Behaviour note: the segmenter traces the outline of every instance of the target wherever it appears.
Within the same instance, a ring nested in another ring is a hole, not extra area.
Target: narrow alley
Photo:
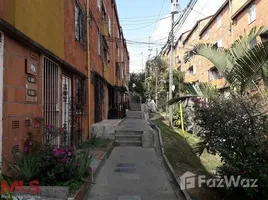
[[[177,199],[168,180],[164,170],[152,144],[150,144],[152,140],[148,141],[141,135],[148,133],[149,139],[153,131],[146,120],[144,119],[141,110],[141,104],[137,103],[131,103],[130,106],[134,111],[128,111],[127,117],[120,125],[115,132],[116,141],[120,146],[114,148],[110,156],[106,161],[95,181],[85,200],[173,200]],[[146,144],[142,143],[143,140]]]

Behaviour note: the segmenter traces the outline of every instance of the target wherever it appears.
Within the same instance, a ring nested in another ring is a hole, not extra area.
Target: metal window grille
[[[43,72],[44,78],[43,87],[43,109],[44,123],[46,126],[55,127],[59,127],[59,66],[54,62],[47,58],[44,58],[43,63]],[[49,143],[58,144],[58,140],[59,140],[58,136],[53,135],[44,133],[44,141],[45,143]]]
[[[86,25],[85,14],[82,10],[81,6],[78,1],[76,1],[75,10],[75,35],[76,39],[84,45],[85,48],[85,43],[86,27],[85,29]]]

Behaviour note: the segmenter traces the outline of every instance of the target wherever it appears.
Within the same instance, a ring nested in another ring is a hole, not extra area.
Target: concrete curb
[[[172,177],[174,180],[178,188],[180,188],[180,190],[184,195],[186,199],[187,200],[192,200],[192,199],[187,191],[188,190],[183,190],[182,191],[181,186],[185,185],[184,184],[179,178],[177,178],[174,170],[165,154],[163,142],[162,138],[161,131],[152,121],[148,120],[151,125],[156,129],[159,137],[159,140],[161,148],[161,156],[162,156],[169,171],[172,175]]]
[[[83,198],[84,200],[85,198],[88,194],[88,192],[89,194],[92,187],[92,185],[93,183],[94,185],[94,181],[97,176],[99,173],[101,168],[104,164],[107,158],[109,158],[110,155],[115,145],[115,143],[113,140],[108,146],[105,152],[102,157],[101,161],[97,167],[92,173],[93,177],[92,175],[92,184],[91,183],[90,185],[87,190],[88,190],[85,194]]]
[[[112,143],[111,141],[107,148],[101,159],[101,162],[100,163],[95,170],[94,172],[93,170],[93,183],[94,181],[94,180],[97,176],[101,168],[104,164],[107,158],[109,158],[109,156],[111,152],[114,147],[114,143],[116,142],[112,141]]]

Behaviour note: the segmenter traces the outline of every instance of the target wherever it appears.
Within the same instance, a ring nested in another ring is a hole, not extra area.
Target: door
[[[58,145],[60,144],[60,140],[59,135],[57,130],[60,128],[59,125],[59,67],[56,63],[45,57],[44,56],[43,63],[43,97],[43,106],[44,126],[46,127],[50,127],[45,129],[44,136],[44,143],[49,143],[54,145]]]
[[[65,75],[63,75],[62,80],[62,126],[64,130],[62,141],[64,144],[65,145],[69,145],[71,144],[72,122],[72,117],[73,113],[72,108],[72,81],[71,77],[69,77]]]

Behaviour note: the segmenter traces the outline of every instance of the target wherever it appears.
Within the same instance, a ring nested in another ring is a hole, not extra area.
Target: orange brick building
[[[201,82],[209,82],[214,85],[224,93],[228,94],[228,84],[213,65],[210,61],[199,56],[197,56],[185,65],[183,58],[186,51],[190,49],[192,45],[200,43],[210,43],[227,48],[241,35],[248,32],[255,26],[259,27],[268,25],[268,17],[266,14],[268,10],[268,0],[226,0],[213,16],[198,21],[191,31],[181,35],[181,36],[176,43],[176,51],[175,55],[176,59],[176,64],[181,70],[185,72],[185,81],[190,83]],[[266,39],[268,36],[262,36],[262,39]]]
[[[0,108],[1,112],[0,133],[1,144],[0,153],[3,157],[10,159],[13,153],[23,149],[23,141],[29,132],[33,133],[34,139],[47,143],[58,145],[78,145],[89,136],[90,125],[108,118],[109,104],[119,105],[126,97],[129,68],[129,58],[126,43],[119,21],[115,0],[104,1],[100,0],[93,1],[89,0],[72,0],[68,1],[56,0],[23,0],[0,0]],[[45,129],[41,130],[40,125],[34,118],[43,118]],[[47,130],[55,129],[57,134],[52,133]],[[117,50],[122,56],[119,62]],[[118,78],[117,65],[121,73]],[[112,21],[117,20],[117,27]],[[117,117],[122,117],[120,112]]]

